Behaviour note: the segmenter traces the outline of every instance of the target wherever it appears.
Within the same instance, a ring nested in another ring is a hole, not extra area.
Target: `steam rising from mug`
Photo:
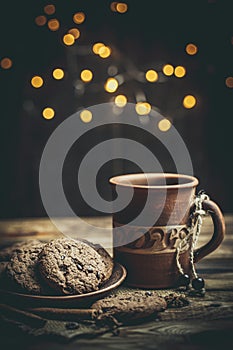
[[[104,228],[91,225],[78,216],[69,205],[64,192],[62,180],[62,174],[64,162],[71,147],[85,133],[99,126],[108,125],[109,127],[118,125],[122,128],[127,125],[139,128],[147,132],[161,142],[168,151],[174,162],[178,173],[183,174],[193,175],[193,169],[190,155],[184,142],[173,125],[168,132],[163,132],[158,129],[158,123],[164,117],[152,109],[149,116],[139,117],[136,113],[134,104],[129,103],[123,108],[119,108],[120,115],[114,114],[116,106],[112,103],[104,103],[87,108],[92,112],[93,118],[90,123],[83,123],[80,117],[80,111],[69,117],[56,128],[46,143],[41,159],[39,173],[40,192],[44,207],[51,220],[62,233],[73,238],[84,238],[96,243],[100,243],[99,237],[106,237],[105,241],[101,243],[107,248],[112,246],[112,228]],[[108,161],[121,158],[129,160],[139,166],[144,173],[157,172],[163,173],[163,168],[154,154],[142,144],[129,138],[112,138],[96,145],[85,155],[78,170],[78,185],[82,196],[87,204],[92,208],[107,214],[114,212],[124,209],[131,201],[133,194],[133,188],[125,192],[120,186],[116,186],[117,198],[112,202],[105,201],[99,194],[96,185],[96,178],[99,170]],[[67,217],[76,218],[77,224],[82,221],[82,232],[75,232],[69,228],[65,227],[59,217]],[[143,209],[135,219],[126,225],[137,225],[146,213],[152,198],[149,190],[147,200]],[[155,216],[148,226],[153,225],[157,218]],[[179,191],[176,198],[179,203]],[[139,232],[141,236],[145,232]],[[165,204],[166,195],[163,200]],[[131,243],[127,241],[122,244]]]

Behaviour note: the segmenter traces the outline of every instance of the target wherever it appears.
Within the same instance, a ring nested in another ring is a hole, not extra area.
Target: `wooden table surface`
[[[160,320],[129,327],[121,327],[118,336],[107,333],[92,339],[77,339],[67,344],[49,339],[32,339],[28,340],[25,336],[20,338],[8,337],[1,335],[7,343],[5,347],[20,348],[35,350],[42,348],[46,350],[89,349],[143,349],[188,349],[192,350],[201,349],[233,349],[233,214],[225,214],[226,230],[226,236],[220,247],[197,264],[197,273],[205,279],[207,292],[204,298],[190,298],[190,305],[179,309],[169,309],[162,313]],[[0,220],[0,245],[4,246],[14,242],[33,237],[47,241],[61,234],[48,218]],[[208,240],[212,233],[212,221],[207,217],[204,222],[198,245],[201,245]],[[100,227],[111,227],[111,217],[96,217],[94,218],[84,218],[87,222]],[[85,229],[74,219],[65,218],[58,220],[67,228],[78,233]],[[111,242],[111,235],[99,238],[100,243],[106,246]],[[111,254],[113,249],[107,248]]]

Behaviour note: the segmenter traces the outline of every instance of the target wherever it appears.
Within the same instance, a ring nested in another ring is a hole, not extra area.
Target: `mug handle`
[[[210,200],[204,200],[202,206],[203,210],[204,210],[211,215],[214,227],[214,232],[210,241],[203,246],[199,248],[194,251],[194,261],[195,263],[199,261],[207,255],[217,249],[217,248],[221,243],[225,235],[225,223],[224,218],[220,209],[216,203]]]

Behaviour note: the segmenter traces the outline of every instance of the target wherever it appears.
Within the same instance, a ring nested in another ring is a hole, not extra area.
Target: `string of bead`
[[[190,225],[188,229],[188,234],[182,239],[180,241],[177,247],[176,254],[176,261],[177,267],[181,276],[185,277],[188,284],[189,284],[190,280],[189,276],[185,274],[180,261],[180,255],[183,251],[187,250],[187,247],[190,246],[190,260],[192,275],[197,281],[198,277],[196,271],[194,261],[194,254],[196,245],[201,231],[202,223],[202,216],[207,213],[203,210],[203,201],[210,198],[202,191],[195,197],[194,204],[194,209],[190,217]]]

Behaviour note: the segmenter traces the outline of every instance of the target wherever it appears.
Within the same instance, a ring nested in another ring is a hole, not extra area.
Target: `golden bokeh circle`
[[[115,101],[116,106],[120,107],[124,107],[127,103],[127,97],[124,95],[117,95],[115,98],[114,103]]]
[[[63,43],[68,46],[70,46],[74,44],[75,40],[74,36],[71,34],[65,34],[63,37]]]
[[[148,115],[150,113],[151,109],[151,105],[147,102],[139,102],[137,103],[136,104],[135,109],[138,115]]]
[[[59,80],[63,79],[64,75],[64,71],[60,68],[55,68],[57,69],[54,69],[52,74],[53,74],[54,79]]]
[[[39,26],[44,26],[46,24],[47,20],[45,16],[43,15],[39,16],[38,15],[35,19],[35,23]]]
[[[44,82],[43,83],[43,78],[39,76],[33,76],[31,80],[31,84],[34,88],[38,88],[42,87]]]
[[[53,108],[47,107],[42,111],[42,113],[43,117],[48,120],[52,119],[53,117],[54,119],[55,113],[55,112]]]
[[[188,43],[190,44],[187,44],[185,49],[187,54],[191,55],[195,55],[198,51],[198,49],[196,45],[192,43]]]
[[[160,120],[158,124],[158,127],[160,131],[164,132],[168,131],[171,127],[172,124],[171,123],[168,119],[164,118],[165,119]]]
[[[87,110],[83,110],[80,114],[80,118],[84,123],[88,123],[91,122],[92,118],[92,114],[91,111]]]
[[[177,66],[176,68],[175,66],[174,74],[176,77],[181,78],[185,76],[186,74],[186,69],[182,66]]]
[[[56,19],[51,19],[47,22],[49,23],[47,24],[49,29],[52,31],[57,31],[59,29],[60,25],[59,21]]]
[[[83,82],[89,82],[93,79],[93,75],[92,71],[88,69],[85,69],[81,71],[80,77]]]
[[[12,63],[13,64],[11,59],[7,57],[6,57],[2,59],[0,63],[1,68],[6,69],[10,69],[12,67]]]
[[[154,82],[158,80],[158,73],[154,70],[151,69],[147,71],[145,75],[146,80],[149,82]]]
[[[80,31],[76,28],[72,28],[67,32],[72,35],[73,35],[74,38],[77,39],[80,37]]]
[[[86,17],[84,13],[82,12],[78,12],[73,15],[73,19],[74,23],[79,24],[83,23],[85,21],[85,17]]]
[[[197,101],[196,102],[196,98],[192,95],[186,95],[183,100],[183,105],[186,109],[190,109],[194,107],[195,106]]]
[[[162,69],[164,74],[164,75],[168,76],[172,76],[174,72],[174,68],[171,64],[168,64],[164,65]]]

